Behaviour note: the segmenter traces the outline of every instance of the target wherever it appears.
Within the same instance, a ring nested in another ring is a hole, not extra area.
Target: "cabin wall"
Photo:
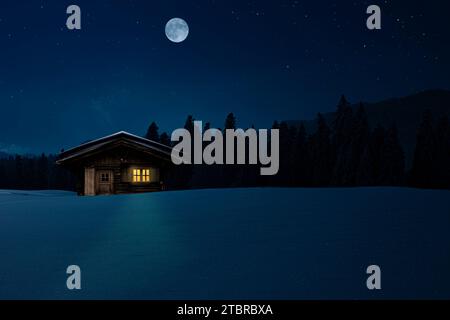
[[[161,160],[149,156],[135,150],[118,148],[113,150],[105,151],[96,155],[83,160],[80,164],[83,168],[84,172],[83,191],[83,195],[92,195],[99,194],[99,177],[98,172],[110,172],[112,177],[112,187],[108,193],[115,193],[115,194],[159,191],[162,189],[161,178],[162,175],[160,166],[162,165]],[[150,169],[150,182],[133,182],[133,169]]]

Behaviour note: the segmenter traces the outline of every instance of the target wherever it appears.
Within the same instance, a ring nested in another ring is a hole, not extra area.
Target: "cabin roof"
[[[124,131],[121,131],[116,133],[100,138],[86,142],[82,144],[64,151],[60,153],[56,164],[62,164],[78,158],[83,157],[101,150],[104,147],[115,144],[125,143],[129,146],[136,148],[161,157],[166,160],[170,158],[172,148],[152,140],[147,139]]]

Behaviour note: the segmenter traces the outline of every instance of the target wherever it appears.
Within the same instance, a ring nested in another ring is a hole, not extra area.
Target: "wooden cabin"
[[[95,140],[87,142],[71,149],[62,152],[59,156],[57,163],[72,171],[78,177],[77,192],[81,195],[96,195],[130,193],[159,191],[164,189],[164,177],[171,164],[171,148],[156,142],[123,131]]]

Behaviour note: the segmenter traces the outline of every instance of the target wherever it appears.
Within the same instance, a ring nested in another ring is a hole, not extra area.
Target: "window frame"
[[[109,184],[110,182],[110,173],[106,172],[101,172],[100,175],[100,179],[99,183],[104,184]]]
[[[136,184],[149,183],[151,182],[151,172],[150,168],[144,168],[140,167],[142,168],[132,168],[131,175],[131,179],[132,183]]]

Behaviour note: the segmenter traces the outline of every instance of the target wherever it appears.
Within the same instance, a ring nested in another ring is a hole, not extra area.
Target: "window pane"
[[[150,169],[133,169],[133,182],[150,182]]]

